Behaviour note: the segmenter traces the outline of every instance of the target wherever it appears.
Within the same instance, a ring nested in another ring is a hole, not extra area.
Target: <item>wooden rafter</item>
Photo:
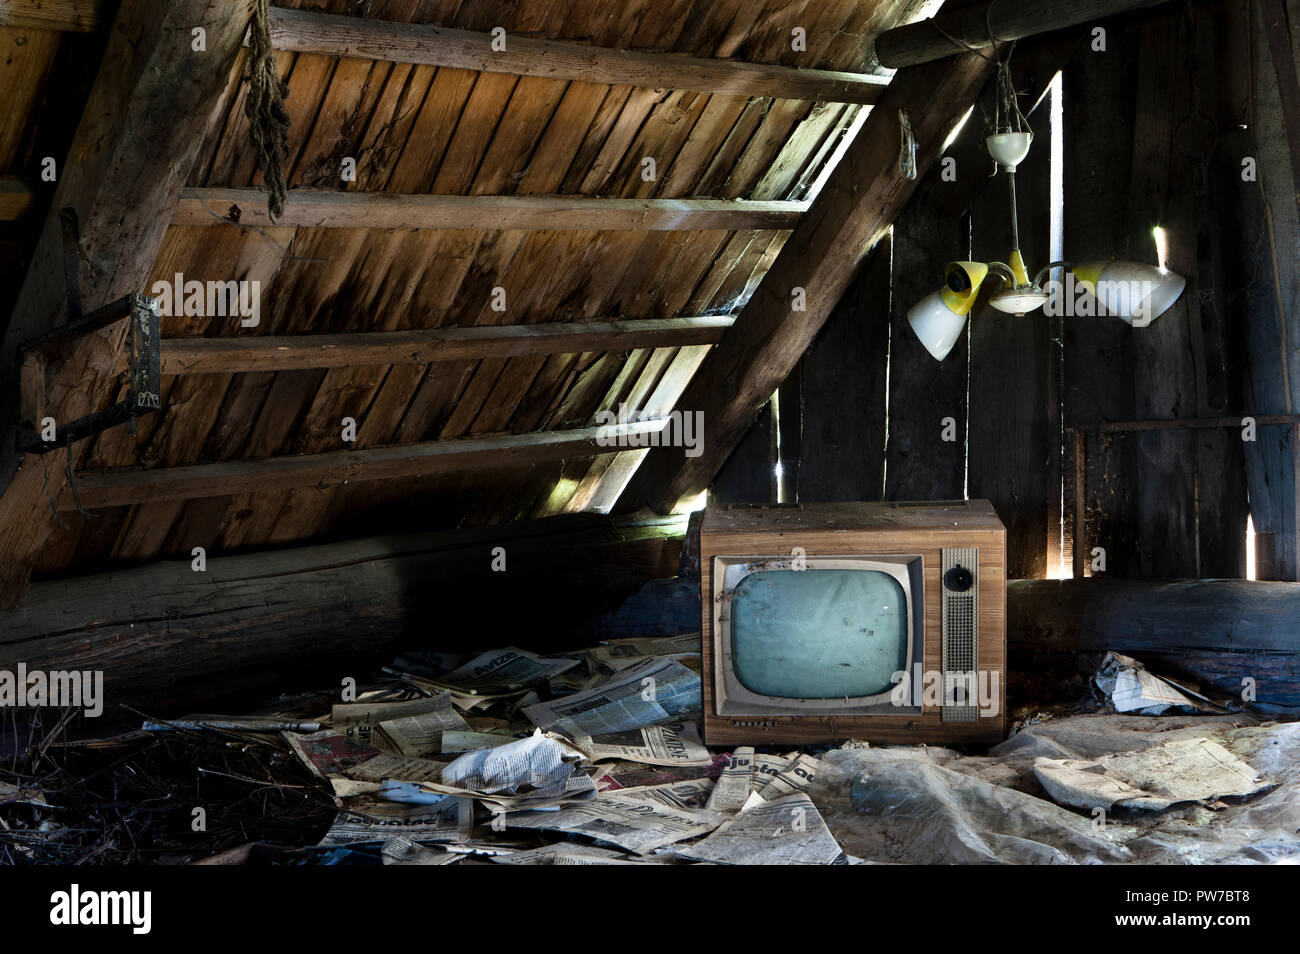
[[[557,323],[310,335],[164,339],[161,343],[162,374],[263,372],[378,365],[387,366],[548,354],[557,354],[716,344],[733,320],[728,317],[687,317],[679,318]]]
[[[992,45],[991,33],[999,44],[1086,23],[1138,9],[1160,5],[1168,0],[1050,0],[1034,3],[999,3],[994,0],[985,3],[954,10],[944,10],[932,18],[897,27],[882,34],[876,39],[876,54],[882,65],[892,68],[912,66],[963,53],[971,49],[984,50]]]
[[[598,427],[453,439],[312,454],[174,467],[84,474],[75,479],[76,497],[69,488],[58,502],[60,510],[72,510],[78,505],[93,508],[313,487],[321,488],[362,481],[426,476],[458,470],[483,469],[620,452],[625,446],[649,443],[669,423],[662,419]]]
[[[1279,98],[1290,155],[1292,175],[1297,184],[1296,193],[1296,208],[1300,211],[1300,51],[1294,43],[1300,39],[1300,5],[1291,0],[1259,0],[1265,26],[1265,33],[1276,78]]]
[[[50,212],[37,242],[0,350],[0,566],[0,605],[11,605],[21,597],[33,562],[57,525],[46,496],[57,498],[63,489],[68,455],[60,449],[40,458],[15,455],[18,346],[54,329],[66,319],[63,241],[59,210],[72,208],[78,221],[82,303],[87,312],[144,288],[184,182],[230,74],[251,17],[251,0],[123,0],[109,35],[103,60],[59,177]],[[60,366],[50,368],[52,384],[46,411],[57,421],[71,421],[111,400],[106,382],[117,366],[119,332],[110,329],[85,338]],[[194,28],[205,30],[206,50],[200,54],[192,49]]]
[[[571,229],[648,231],[792,229],[807,205],[800,202],[697,199],[622,199],[577,197],[406,195],[378,192],[345,192],[323,189],[296,189],[289,192],[283,215],[272,224],[267,214],[265,191],[255,188],[186,188],[182,193],[171,221],[174,225],[197,226],[226,224],[389,229]]]
[[[619,503],[622,510],[648,505],[665,514],[703,491],[747,431],[756,414],[790,373],[849,285],[863,258],[890,226],[919,181],[903,177],[899,172],[900,109],[907,109],[916,139],[918,171],[924,171],[935,159],[945,138],[976,98],[991,69],[987,60],[973,53],[901,71],[769,269],[730,331],[712,352],[676,406],[686,413],[704,413],[703,451],[697,457],[686,457],[678,447],[652,449]],[[801,289],[805,310],[794,310],[796,289]]]
[[[641,52],[597,47],[579,43],[512,35],[505,37],[505,50],[494,50],[492,34],[487,33],[278,8],[272,10],[272,42],[280,50],[354,57],[584,82],[699,91],[712,94],[867,104],[875,103],[889,80],[888,76],[788,67],[726,59],[709,59],[674,53]]]
[[[45,29],[66,32],[93,32],[104,24],[104,3],[100,0],[0,0],[0,26],[34,29]]]

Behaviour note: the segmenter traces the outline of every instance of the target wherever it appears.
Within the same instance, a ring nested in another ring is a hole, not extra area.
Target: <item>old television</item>
[[[1005,734],[1005,530],[989,501],[975,500],[915,503],[854,503],[709,507],[702,518],[700,534],[702,593],[704,729],[708,744],[793,744],[861,739],[871,742],[953,744],[1001,741]]]

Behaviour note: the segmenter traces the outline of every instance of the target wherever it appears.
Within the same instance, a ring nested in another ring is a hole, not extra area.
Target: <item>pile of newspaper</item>
[[[657,863],[794,864],[850,863],[807,793],[821,763],[807,753],[761,754],[748,747],[713,754],[700,743],[699,635],[618,640],[564,655],[540,656],[512,647],[486,652],[445,672],[446,656],[407,653],[385,670],[392,682],[334,707],[328,718],[281,725],[282,736],[314,774],[332,787],[340,812],[319,845],[379,851],[385,864],[446,864],[470,861],[516,864],[634,864]]]

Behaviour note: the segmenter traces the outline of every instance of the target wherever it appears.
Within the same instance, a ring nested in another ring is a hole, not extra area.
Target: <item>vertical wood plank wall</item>
[[[955,181],[932,168],[887,239],[880,243],[780,396],[782,446],[797,444],[797,481],[787,472],[783,499],[809,501],[990,498],[1008,528],[1008,576],[1043,578],[1081,545],[1090,569],[1093,547],[1105,549],[1105,572],[1122,577],[1244,577],[1246,518],[1253,514],[1260,579],[1296,579],[1295,500],[1289,427],[1261,426],[1253,443],[1234,427],[1085,435],[1087,489],[1083,535],[1075,533],[1073,429],[1114,422],[1278,414],[1299,411],[1295,300],[1292,183],[1271,65],[1250,0],[1170,7],[1105,21],[1105,52],[1085,39],[1064,68],[1064,253],[1075,262],[1115,257],[1156,263],[1155,225],[1167,230],[1169,267],[1188,278],[1187,291],[1173,308],[1147,328],[1134,329],[1113,318],[1006,316],[983,304],[944,363],[928,355],[907,326],[906,309],[939,286],[946,260],[1005,260],[1010,245],[1007,185],[983,152],[980,108],[947,153],[957,162]],[[1018,176],[1021,246],[1031,272],[1047,263],[1050,249],[1050,127],[1046,100],[1030,118],[1037,140]],[[714,484],[715,501],[775,502],[775,444],[769,408]],[[1259,182],[1242,179],[1245,157],[1258,162]],[[944,418],[953,418],[957,440],[943,441]],[[1284,285],[1279,296],[1272,267],[1275,250]],[[1033,55],[1026,40],[1016,57]]]

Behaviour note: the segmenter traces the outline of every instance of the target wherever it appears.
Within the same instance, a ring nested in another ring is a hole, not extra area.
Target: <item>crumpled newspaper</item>
[[[595,789],[589,778],[586,785],[575,786],[573,778],[577,764],[583,758],[582,753],[552,735],[537,730],[531,737],[495,747],[479,749],[466,753],[444,767],[441,780],[443,785],[478,793],[509,796],[556,797],[582,789]]]
[[[1094,676],[1094,682],[1116,712],[1146,715],[1160,715],[1173,708],[1189,711],[1222,712],[1226,710],[1193,691],[1170,680],[1150,673],[1142,663],[1130,657],[1112,651],[1107,653]]]

